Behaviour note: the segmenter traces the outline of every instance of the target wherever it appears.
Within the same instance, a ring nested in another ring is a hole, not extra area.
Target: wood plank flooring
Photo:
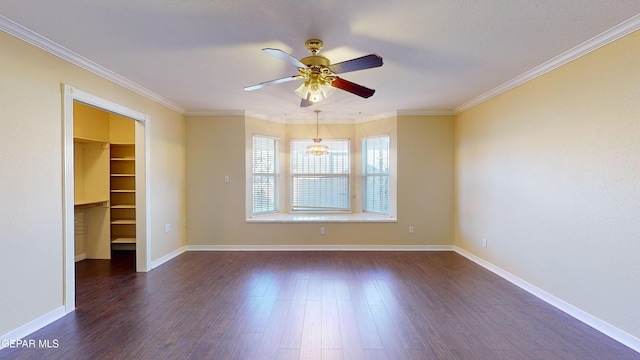
[[[7,349],[0,351],[1,359],[287,359],[322,360],[396,359],[640,359],[639,354],[563,313],[453,252],[188,252],[147,273],[134,273],[134,257],[119,254],[113,261],[87,260],[77,263],[77,310],[27,338],[37,340],[58,340],[56,349]]]

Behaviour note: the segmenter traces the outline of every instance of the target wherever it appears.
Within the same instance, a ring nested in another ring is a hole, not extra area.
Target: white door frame
[[[63,228],[64,250],[63,262],[64,274],[64,291],[63,298],[66,314],[75,310],[75,255],[74,196],[74,157],[73,134],[73,103],[76,101],[135,120],[136,189],[145,189],[136,193],[136,272],[148,272],[151,268],[151,262],[149,238],[150,214],[150,140],[150,116],[77,89],[63,83]]]

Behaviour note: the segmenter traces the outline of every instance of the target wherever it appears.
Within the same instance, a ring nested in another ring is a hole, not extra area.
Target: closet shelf
[[[112,205],[111,208],[114,209],[134,209],[137,207],[134,205]]]
[[[114,225],[134,225],[136,224],[136,220],[134,219],[118,219],[120,220],[115,220],[111,221],[111,224]]]
[[[135,244],[136,242],[136,238],[124,237],[118,237],[120,238],[116,238],[112,239],[111,243],[114,244]]]
[[[74,202],[74,207],[77,209],[87,208],[94,207],[108,207],[109,203],[109,200],[77,200],[79,201]]]
[[[75,134],[73,138],[74,142],[85,143],[96,143],[103,144],[103,146],[106,150],[109,146],[109,141],[106,139],[100,139],[87,137],[79,136],[75,136]]]

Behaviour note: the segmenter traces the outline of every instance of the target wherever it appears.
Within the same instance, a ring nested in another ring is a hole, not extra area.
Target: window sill
[[[329,222],[340,223],[348,222],[357,223],[364,223],[379,222],[386,223],[397,222],[397,218],[384,215],[381,215],[362,213],[356,214],[276,214],[256,216],[256,217],[246,219],[246,223],[325,223]]]

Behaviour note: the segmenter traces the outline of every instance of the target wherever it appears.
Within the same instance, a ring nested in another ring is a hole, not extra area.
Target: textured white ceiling
[[[200,0],[163,1],[155,0],[3,0],[0,4],[0,15],[45,37],[51,41],[147,89],[190,113],[220,113],[241,109],[260,117],[283,121],[315,120],[314,109],[322,109],[324,117],[356,120],[401,111],[412,113],[451,112],[481,95],[639,14],[640,0],[486,0],[401,0],[298,1]],[[293,91],[298,82],[281,84],[253,92],[242,91],[245,86],[296,74],[295,67],[261,52],[264,47],[279,48],[299,59],[309,55],[303,44],[309,37],[324,40],[323,54],[334,63],[375,52],[384,58],[383,67],[344,74],[343,78],[377,90],[371,98],[364,99],[339,90],[330,98],[309,108],[299,109],[299,99]]]

